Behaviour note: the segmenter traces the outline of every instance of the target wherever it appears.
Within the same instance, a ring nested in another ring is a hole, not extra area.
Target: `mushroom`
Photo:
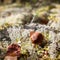
[[[9,46],[8,49],[7,54],[5,55],[10,56],[15,56],[19,57],[20,56],[20,52],[21,48],[20,46],[16,44],[13,44]]]
[[[6,55],[4,59],[5,60],[17,60],[18,56],[19,58],[21,54],[20,55],[21,48],[18,44],[14,44],[14,43],[10,45],[9,44],[8,49]]]
[[[31,31],[30,36],[32,43],[36,44],[40,44],[39,45],[43,42],[44,37],[41,33],[37,32],[32,32]]]

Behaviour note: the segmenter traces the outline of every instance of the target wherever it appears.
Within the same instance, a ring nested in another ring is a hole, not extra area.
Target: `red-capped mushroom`
[[[20,52],[21,48],[20,46],[16,44],[13,44],[8,47],[7,56],[20,56]]]
[[[31,35],[30,39],[31,38],[32,43],[37,44],[41,44],[44,38],[44,37],[41,33],[37,32],[31,32],[33,33],[29,35]]]

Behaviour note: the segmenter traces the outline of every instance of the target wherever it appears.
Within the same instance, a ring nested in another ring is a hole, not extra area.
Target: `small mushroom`
[[[30,36],[32,43],[37,44],[41,44],[44,38],[44,37],[41,33],[37,32],[32,32],[30,33],[31,37]]]
[[[20,46],[16,44],[13,44],[8,47],[7,56],[15,56],[19,57],[20,56],[20,52],[21,48]]]

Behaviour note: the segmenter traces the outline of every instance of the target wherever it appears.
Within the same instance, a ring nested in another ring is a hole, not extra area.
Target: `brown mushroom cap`
[[[8,47],[7,56],[20,56],[20,52],[21,48],[20,46],[16,44],[13,44]]]
[[[30,39],[31,38],[32,43],[37,44],[41,44],[44,38],[44,37],[41,33],[37,32],[35,32],[31,35]]]

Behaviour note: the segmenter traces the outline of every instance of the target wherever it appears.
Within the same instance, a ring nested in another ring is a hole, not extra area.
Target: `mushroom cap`
[[[20,46],[16,44],[11,44],[13,45],[9,45],[7,53],[7,56],[20,56],[20,52],[21,48]]]
[[[37,44],[41,44],[44,38],[44,37],[41,33],[37,32],[31,32],[30,36],[31,35],[30,39],[31,38],[32,43]]]

